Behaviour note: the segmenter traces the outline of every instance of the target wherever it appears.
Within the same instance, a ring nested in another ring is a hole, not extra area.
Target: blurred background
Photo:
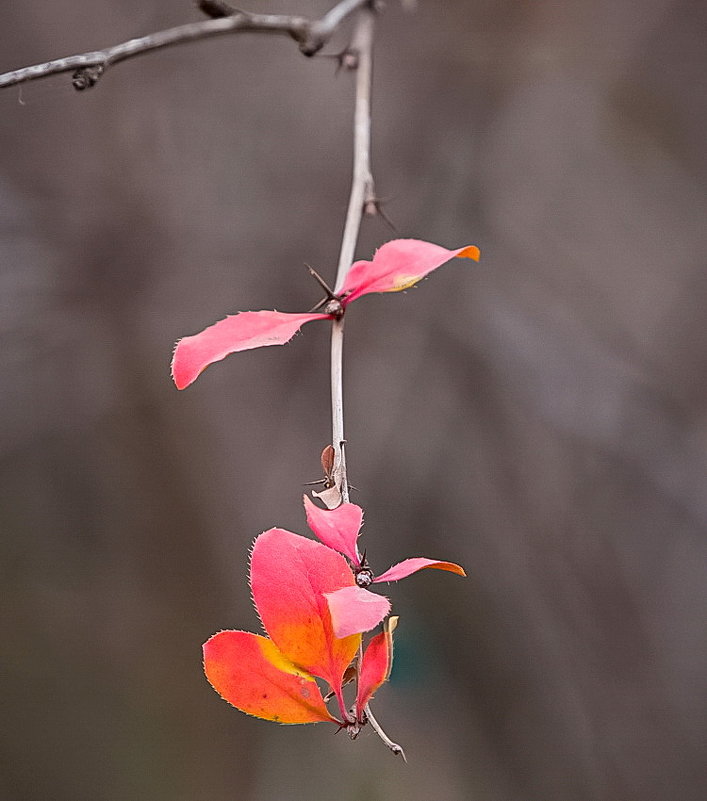
[[[107,73],[92,92],[75,93],[67,74],[0,93],[0,523],[2,715],[0,797],[20,801],[319,801],[702,801],[707,795],[705,748],[707,729],[707,359],[707,150],[707,4],[698,0],[475,0],[421,3],[413,15],[391,0],[377,30],[372,161],[378,189],[398,233],[451,246],[479,244],[483,262],[454,261],[405,295],[369,296],[347,318],[345,379],[349,472],[366,515],[363,543],[376,570],[414,554],[464,563],[468,580],[429,570],[387,590],[400,617],[394,676],[373,707],[387,732],[406,747],[409,765],[393,757],[369,729],[354,743],[329,726],[281,727],[246,717],[220,700],[201,674],[200,643],[221,628],[258,629],[247,584],[247,551],[256,534],[276,524],[304,534],[303,483],[320,477],[318,455],[329,438],[328,331],[312,325],[286,347],[243,353],[209,369],[188,391],[177,393],[167,371],[174,341],[240,309],[308,310],[321,297],[303,263],[333,280],[350,182],[353,77],[325,58],[306,60],[286,37],[240,36],[197,43],[126,62]],[[0,71],[92,49],[201,17],[189,0],[27,0],[2,6]],[[319,15],[334,1],[253,2],[247,9]],[[377,218],[365,222],[357,255],[363,258],[394,234]],[[348,42],[344,30],[325,50],[333,54]]]

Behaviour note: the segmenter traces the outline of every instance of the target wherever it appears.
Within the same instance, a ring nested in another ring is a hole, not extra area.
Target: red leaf
[[[257,312],[243,312],[225,318],[195,335],[185,337],[178,341],[174,353],[172,363],[172,376],[178,389],[183,389],[190,385],[206,367],[232,353],[265,346],[286,344],[305,323],[315,320],[328,319],[329,315],[312,313],[296,314],[282,313],[274,311],[259,311]]]
[[[305,495],[304,503],[308,525],[321,542],[345,555],[355,564],[361,563],[356,543],[362,524],[363,510],[355,504],[345,503],[332,510],[324,510],[317,506]]]
[[[378,688],[388,679],[392,667],[393,649],[393,634],[398,622],[398,617],[392,616],[385,622],[383,631],[371,640],[363,656],[359,670],[358,687],[356,705],[358,720],[362,721],[364,708]]]
[[[343,673],[354,657],[360,642],[360,635],[341,637],[335,636],[325,594],[356,584],[354,576],[345,559],[338,553],[324,545],[282,529],[273,528],[258,536],[253,547],[250,578],[253,598],[263,624],[269,636],[287,658],[300,668],[327,681],[337,695],[345,718],[346,714],[341,693],[341,685]]]
[[[449,250],[432,243],[411,239],[400,239],[388,242],[381,246],[375,254],[372,261],[359,261],[354,263],[349,271],[341,291],[345,295],[344,304],[348,304],[364,294],[379,292],[401,291],[412,286],[429,273],[454,257],[466,257],[478,261],[480,257],[479,249],[475,246],[468,246],[454,250]]]
[[[421,570],[427,568],[433,568],[452,572],[461,576],[467,576],[464,570],[461,566],[453,563],[419,557],[417,558],[410,558],[398,563],[379,576],[374,579],[374,583],[396,581]]]
[[[390,602],[384,597],[357,586],[350,586],[325,594],[328,604],[334,631],[337,637],[346,637],[350,635],[368,631],[380,623],[390,610]]]
[[[203,646],[205,674],[215,690],[227,701],[242,711],[260,718],[287,724],[296,724],[326,721],[338,722],[328,711],[318,686],[312,677],[289,662],[271,641],[262,636],[242,631],[222,631],[210,638]]]

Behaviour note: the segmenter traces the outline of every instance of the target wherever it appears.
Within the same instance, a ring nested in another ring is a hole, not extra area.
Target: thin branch
[[[335,286],[335,292],[339,292],[352,263],[366,202],[375,196],[370,165],[371,135],[372,50],[375,14],[370,11],[364,11],[360,15],[348,53],[353,57],[357,70],[355,112],[354,116],[353,171],[352,185],[337,271]]]
[[[352,59],[348,65],[357,68],[354,125],[354,142],[353,177],[336,278],[335,293],[339,293],[352,264],[362,219],[367,207],[376,198],[370,164],[371,138],[371,103],[373,48],[375,14],[372,6],[360,11],[352,41],[347,53]],[[343,390],[343,349],[344,315],[332,322],[331,355],[332,434],[335,453],[334,479],[340,490],[343,502],[349,502],[349,486],[347,476],[344,443]],[[395,754],[399,754],[407,762],[403,748],[388,737],[370,710],[370,705],[365,705],[366,718],[386,746]],[[362,643],[359,647],[359,666],[363,658]],[[355,737],[359,731],[353,728],[350,733]]]
[[[375,15],[371,7],[360,11],[349,52],[356,58],[356,95],[354,119],[354,141],[353,176],[348,208],[338,264],[335,291],[339,293],[353,260],[366,198],[372,191],[373,182],[370,168],[372,56]],[[349,501],[349,487],[347,477],[344,443],[343,388],[343,349],[344,317],[332,323],[331,354],[332,436],[332,444],[336,453],[334,478],[345,502]]]
[[[162,48],[227,34],[250,32],[288,35],[298,42],[301,52],[311,57],[324,46],[345,19],[355,11],[369,5],[372,0],[341,0],[320,19],[314,20],[299,16],[260,14],[238,11],[231,15],[189,23],[134,39],[105,49],[66,57],[0,74],[0,88],[6,87],[64,72],[74,72],[74,86],[79,90],[93,85],[108,68],[122,61]]]
[[[403,761],[407,763],[407,759],[402,746],[392,741],[385,733],[376,719],[371,712],[370,705],[365,705],[365,711],[367,719],[380,738],[384,743],[394,754],[402,756]]]

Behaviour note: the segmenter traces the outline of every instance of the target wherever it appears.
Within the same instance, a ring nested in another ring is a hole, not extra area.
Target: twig
[[[76,89],[84,89],[93,85],[108,68],[122,61],[162,48],[195,41],[221,35],[248,32],[289,35],[298,42],[301,52],[308,56],[314,55],[324,46],[344,20],[354,12],[370,4],[371,0],[342,0],[317,21],[305,17],[268,14],[254,14],[238,11],[231,15],[189,23],[134,39],[105,49],[66,57],[0,74],[0,88],[6,87],[64,72],[74,72],[73,82]]]
[[[354,116],[353,175],[347,215],[343,234],[334,293],[340,292],[353,260],[361,222],[368,205],[375,197],[373,180],[370,165],[371,137],[371,114],[372,56],[375,15],[373,6],[360,10],[352,42],[346,53],[351,57],[348,64],[357,69],[355,111]],[[347,476],[344,445],[343,388],[343,349],[344,315],[332,322],[331,355],[332,434],[335,455],[334,479],[340,490],[343,502],[349,502],[349,486]],[[366,718],[386,746],[395,754],[400,754],[407,761],[402,747],[388,737],[370,710],[370,705],[365,705]],[[359,647],[358,665],[363,661],[362,643]]]
[[[402,746],[392,741],[385,733],[376,719],[371,712],[370,705],[366,704],[365,709],[366,716],[368,721],[384,743],[394,754],[402,756],[403,761],[407,763],[407,759]]]
[[[374,197],[373,182],[370,165],[371,137],[371,96],[372,74],[372,51],[374,24],[374,12],[364,10],[360,15],[348,52],[354,57],[353,61],[357,69],[355,112],[354,116],[353,175],[351,191],[338,264],[335,286],[335,292],[339,292],[352,263],[364,209],[365,203]]]
[[[356,94],[354,120],[353,175],[349,202],[338,264],[335,291],[340,291],[353,259],[366,199],[372,191],[373,182],[370,169],[372,52],[375,13],[369,8],[361,10],[349,51],[354,57],[357,70],[356,77]],[[334,478],[345,503],[349,501],[349,487],[347,477],[344,444],[343,389],[343,349],[344,317],[332,323],[331,354],[332,436],[332,444],[336,453]]]

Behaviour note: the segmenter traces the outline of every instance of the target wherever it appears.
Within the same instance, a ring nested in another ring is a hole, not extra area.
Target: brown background
[[[376,569],[411,554],[456,560],[469,568],[468,580],[428,571],[388,590],[401,617],[395,675],[375,705],[382,723],[407,749],[410,765],[394,759],[368,730],[354,744],[325,725],[291,729],[250,719],[220,702],[200,673],[200,643],[220,627],[256,628],[245,578],[248,545],[261,530],[277,524],[303,533],[302,482],[318,477],[318,453],[329,437],[327,331],[312,325],[289,346],[242,354],[210,369],[181,395],[168,378],[173,341],[239,309],[305,310],[319,299],[302,263],[333,277],[350,179],[352,79],[325,59],[306,60],[286,38],[241,36],[172,49],[115,67],[91,92],[75,94],[66,75],[0,94],[0,474],[3,799],[66,801],[325,801],[701,801],[705,798],[707,469],[706,196],[707,4],[698,0],[480,0],[421,4],[415,16],[391,1],[377,32],[373,159],[378,188],[400,233],[452,246],[478,243],[483,263],[455,262],[406,295],[369,297],[356,305],[347,322],[346,399],[351,478],[366,512],[365,544]],[[99,47],[199,17],[189,0],[24,0],[0,11],[0,70]],[[254,2],[249,8],[320,14],[327,2]],[[391,234],[376,220],[366,222],[358,253],[364,258]]]

